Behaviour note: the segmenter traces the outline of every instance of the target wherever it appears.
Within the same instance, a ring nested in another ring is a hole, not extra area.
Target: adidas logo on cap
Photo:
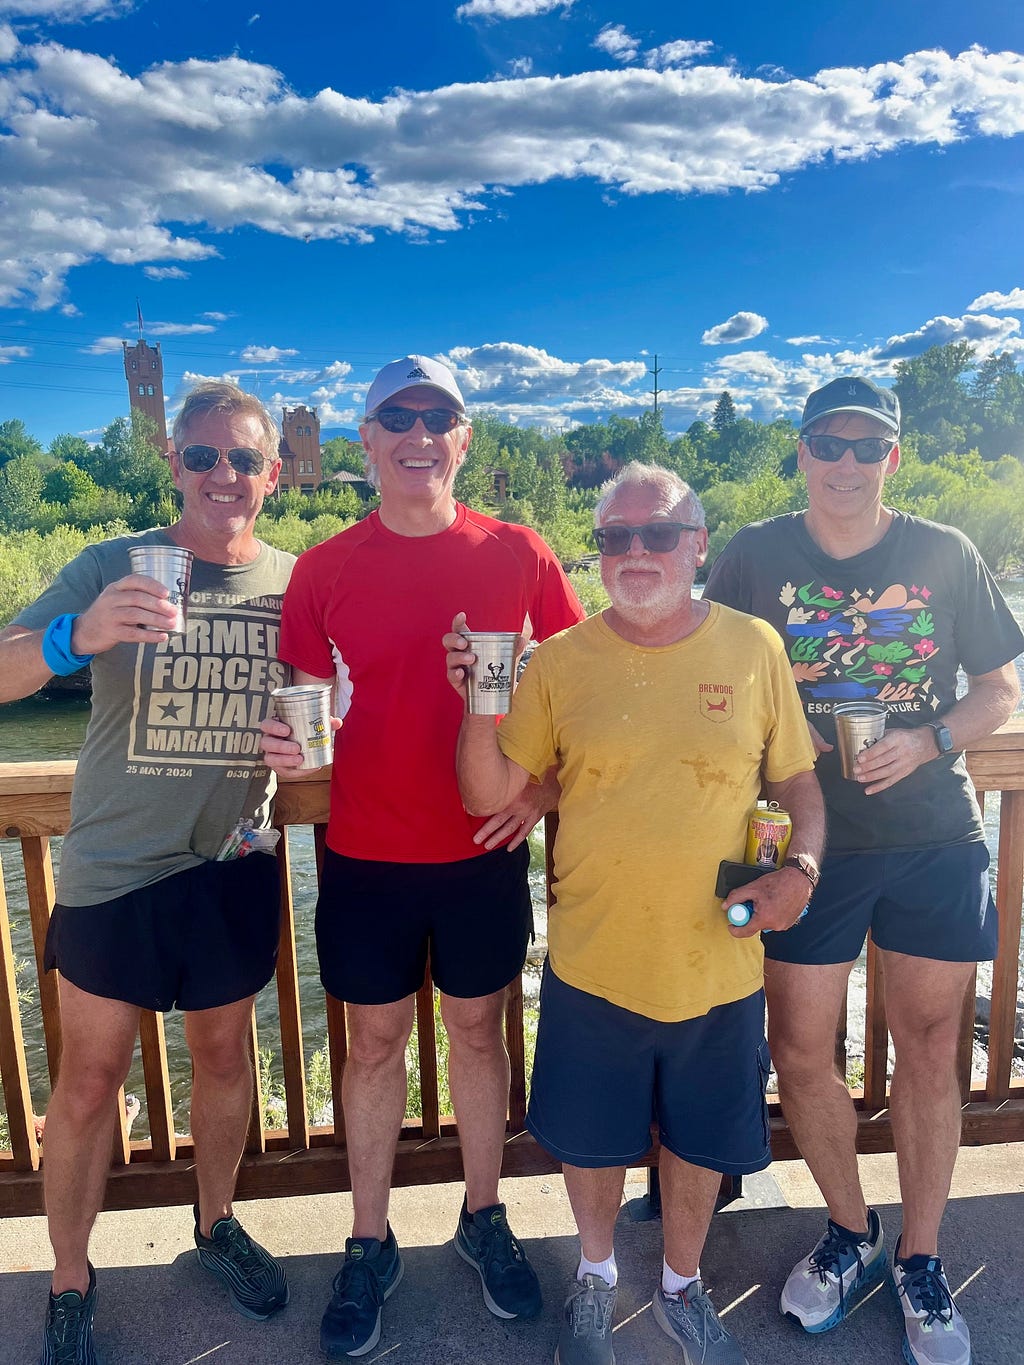
[[[410,379],[427,379],[428,377],[424,371],[418,366],[411,370],[406,377]]]

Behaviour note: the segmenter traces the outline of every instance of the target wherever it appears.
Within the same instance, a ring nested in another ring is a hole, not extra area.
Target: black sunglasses
[[[223,450],[214,446],[202,444],[194,444],[186,447],[178,453],[183,466],[188,471],[197,473],[211,471],[218,463],[223,453],[229,464],[237,473],[248,476],[258,476],[265,468],[267,458],[260,452],[251,448],[234,448]]]
[[[886,459],[898,443],[896,439],[873,437],[853,439],[832,435],[811,435],[803,438],[805,444],[814,458],[825,462],[836,463],[842,459],[847,449],[851,449],[858,464],[877,464]]]
[[[439,435],[449,433],[464,420],[462,414],[450,408],[434,408],[423,410],[400,406],[384,407],[366,420],[376,421],[389,433],[406,433],[412,430],[418,418],[422,420],[423,424],[428,432]]]
[[[639,536],[644,548],[653,553],[666,553],[677,549],[682,531],[697,531],[703,528],[696,525],[669,521],[659,521],[637,526],[630,526],[618,524],[598,527],[593,530],[593,536],[600,553],[605,556],[617,556],[625,554],[631,545],[634,536]]]

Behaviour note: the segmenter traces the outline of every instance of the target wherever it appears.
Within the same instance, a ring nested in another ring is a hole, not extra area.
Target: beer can
[[[788,813],[778,807],[777,803],[772,802],[766,807],[756,807],[749,817],[744,861],[747,865],[781,867],[787,853],[792,833],[792,822]]]

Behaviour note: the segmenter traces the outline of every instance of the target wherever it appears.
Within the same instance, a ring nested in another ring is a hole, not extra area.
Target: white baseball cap
[[[365,402],[365,415],[369,417],[374,414],[394,395],[408,388],[423,386],[434,389],[453,401],[460,412],[465,412],[465,402],[453,374],[445,365],[433,359],[418,355],[410,355],[389,363],[381,369],[372,382],[367,392]]]

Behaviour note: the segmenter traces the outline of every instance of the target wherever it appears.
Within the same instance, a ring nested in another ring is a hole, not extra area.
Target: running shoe
[[[103,1365],[93,1345],[92,1326],[96,1303],[96,1281],[94,1268],[89,1264],[89,1286],[84,1296],[78,1291],[68,1290],[56,1295],[50,1293],[47,1311],[42,1352],[38,1365]]]
[[[554,1357],[555,1365],[615,1365],[611,1326],[617,1290],[597,1274],[586,1274],[583,1279],[575,1281],[564,1304],[562,1324]]]
[[[681,1347],[686,1365],[747,1365],[746,1359],[736,1340],[723,1326],[703,1285],[699,1278],[677,1294],[668,1294],[659,1285],[652,1302],[653,1315],[662,1330]]]
[[[350,1238],[346,1240],[345,1257],[342,1267],[332,1282],[332,1295],[321,1322],[320,1349],[331,1359],[363,1356],[375,1347],[381,1335],[381,1312],[383,1303],[396,1289],[402,1277],[403,1266],[396,1239],[388,1223],[384,1243],[374,1238]]]
[[[780,1311],[810,1333],[825,1332],[837,1326],[870,1289],[884,1278],[887,1269],[881,1224],[876,1211],[869,1210],[868,1235],[865,1239],[854,1242],[829,1218],[826,1232],[809,1255],[798,1262],[788,1277],[780,1298]]]
[[[903,1311],[905,1331],[902,1353],[907,1365],[971,1365],[971,1350],[969,1330],[952,1297],[942,1266],[940,1257],[929,1257],[926,1267],[908,1272],[896,1258],[893,1267],[893,1279],[897,1299]],[[898,1239],[894,1253],[898,1259],[900,1243]]]
[[[542,1304],[539,1281],[520,1243],[509,1228],[504,1203],[488,1206],[470,1215],[464,1202],[453,1244],[458,1255],[477,1270],[480,1277],[484,1302],[491,1313],[502,1319],[531,1318],[539,1314]]]
[[[213,1224],[209,1237],[202,1236],[199,1225],[199,1209],[194,1206],[195,1223],[194,1236],[200,1266],[220,1281],[227,1290],[232,1305],[242,1316],[262,1322],[284,1307],[289,1302],[289,1291],[284,1269],[267,1251],[250,1237],[233,1216],[219,1219]]]

